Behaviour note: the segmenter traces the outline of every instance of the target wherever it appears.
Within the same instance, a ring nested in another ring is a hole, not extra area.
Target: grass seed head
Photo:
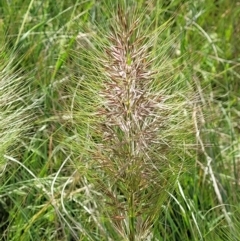
[[[85,65],[86,80],[81,83],[81,90],[84,94],[88,103],[95,108],[96,118],[92,112],[89,116],[88,136],[92,141],[92,154],[91,158],[92,174],[96,187],[102,194],[102,203],[98,196],[99,209],[102,215],[109,218],[109,222],[115,225],[117,232],[126,238],[136,235],[136,230],[142,230],[142,235],[146,234],[158,215],[162,204],[166,199],[167,194],[166,190],[170,190],[179,174],[184,158],[184,146],[188,130],[190,135],[192,127],[191,114],[191,102],[186,94],[188,90],[177,89],[175,79],[177,74],[174,67],[175,61],[168,56],[168,47],[172,44],[163,42],[161,52],[156,49],[154,44],[159,41],[159,33],[169,26],[165,24],[157,29],[152,26],[144,26],[144,16],[128,9],[119,8],[110,28],[97,36],[93,41],[96,45],[84,57],[92,56],[87,62],[89,66]]]

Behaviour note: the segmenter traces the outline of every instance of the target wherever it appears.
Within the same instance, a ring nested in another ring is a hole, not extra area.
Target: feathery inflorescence
[[[93,69],[85,69],[86,81],[82,83],[82,90],[85,96],[85,102],[92,98],[91,104],[96,107],[96,118],[93,117],[93,113],[89,113],[89,123],[88,136],[93,142],[91,149],[93,154],[91,160],[93,171],[91,181],[95,180],[95,185],[102,198],[98,197],[98,202],[99,207],[95,214],[100,216],[98,220],[108,220],[120,236],[129,240],[144,240],[149,233],[154,222],[160,213],[161,206],[166,199],[167,193],[172,187],[181,170],[184,157],[180,153],[183,149],[187,130],[191,136],[192,123],[191,118],[191,105],[186,94],[180,91],[175,92],[168,86],[172,86],[167,82],[173,81],[169,77],[174,60],[168,59],[166,49],[160,58],[154,52],[154,45],[156,38],[156,30],[144,29],[142,16],[138,17],[137,12],[119,8],[107,37],[102,41],[97,36],[96,41],[97,48],[93,48],[92,58],[91,60]],[[91,79],[94,83],[91,89]],[[163,46],[169,46],[164,42]],[[165,75],[169,79],[163,79]],[[90,96],[86,97],[88,91]]]
[[[0,50],[1,65],[0,70],[0,131],[1,129],[0,136],[1,143],[0,154],[6,154],[6,150],[12,145],[16,144],[17,140],[19,140],[19,136],[21,132],[27,131],[33,118],[33,117],[30,111],[36,107],[37,103],[31,103],[30,97],[28,92],[29,90],[28,84],[29,80],[26,80],[26,76],[18,69],[18,63],[16,59],[17,53],[8,54],[4,47]]]

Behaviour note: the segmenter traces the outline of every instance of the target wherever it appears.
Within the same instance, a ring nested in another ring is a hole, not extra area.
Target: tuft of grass
[[[125,1],[65,0],[56,4],[52,1],[23,0],[0,0],[0,41],[1,45],[0,66],[1,147],[0,172],[0,240],[133,240],[202,240],[237,241],[240,235],[239,180],[239,31],[239,1],[205,1],[175,0]]]

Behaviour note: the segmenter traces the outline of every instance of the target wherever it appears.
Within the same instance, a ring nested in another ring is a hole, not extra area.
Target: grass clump
[[[52,1],[20,0],[9,1],[3,0],[0,4],[0,40],[2,47],[0,58],[1,157],[0,164],[0,240],[7,240],[158,240],[205,240],[234,241],[239,239],[239,100],[239,50],[238,45],[239,39],[237,17],[239,13],[239,1],[182,1],[178,0],[168,1],[157,0],[145,1],[97,1],[93,0],[79,1],[66,0],[56,5]]]

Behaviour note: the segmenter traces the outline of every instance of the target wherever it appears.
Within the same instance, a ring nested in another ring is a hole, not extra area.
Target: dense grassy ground
[[[240,240],[240,78],[239,74],[240,66],[240,22],[238,18],[240,11],[240,1],[225,0],[207,1],[164,1],[160,0],[144,1],[117,1],[71,0],[59,1],[15,0],[11,1],[1,0],[0,5],[0,127],[1,131],[0,164],[0,240],[149,240],[169,241],[190,240],[225,241]],[[120,49],[127,48],[126,65],[130,68],[126,79],[120,68],[123,64],[122,55],[112,49],[115,44]],[[129,93],[134,89],[136,103],[128,93],[121,98],[127,102],[117,102],[117,93],[123,93],[125,86],[130,86]],[[131,108],[132,100],[136,109]]]

